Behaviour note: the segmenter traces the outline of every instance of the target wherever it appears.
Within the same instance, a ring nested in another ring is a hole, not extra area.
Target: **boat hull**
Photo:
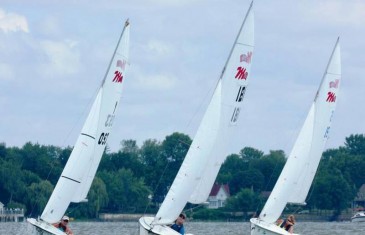
[[[352,217],[351,218],[351,222],[365,222],[365,212],[360,212],[356,214]]]
[[[365,215],[364,217],[354,218],[351,219],[351,222],[365,222]]]
[[[274,224],[270,224],[260,220],[256,218],[252,218],[250,221],[251,223],[251,227],[250,225],[251,231],[251,235],[297,235],[299,234],[290,233],[285,230]]]
[[[41,234],[46,235],[65,235],[67,234],[63,232],[58,229],[52,225],[46,222],[37,220],[33,218],[29,218],[28,217],[27,222],[36,227],[37,231]]]
[[[154,217],[142,217],[139,219],[140,231],[139,235],[180,235],[180,233],[170,228],[169,226],[165,225],[155,225],[151,226],[152,223],[154,219]],[[188,235],[194,235],[192,234],[185,234]]]

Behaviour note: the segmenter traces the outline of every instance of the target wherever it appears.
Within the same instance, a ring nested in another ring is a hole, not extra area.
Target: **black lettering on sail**
[[[245,86],[240,86],[236,99],[236,102],[241,102],[243,99],[245,94],[246,88]]]
[[[240,108],[238,107],[237,106],[234,110],[234,111],[231,118],[231,123],[235,123],[237,120],[240,112]]]

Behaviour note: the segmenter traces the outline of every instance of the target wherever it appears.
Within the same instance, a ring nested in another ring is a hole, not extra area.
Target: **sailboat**
[[[51,224],[58,222],[63,216],[71,202],[77,203],[87,201],[86,197],[90,188],[99,164],[112,128],[122,91],[124,77],[129,65],[129,42],[130,26],[127,19],[108,68],[90,111],[71,154],[61,175],[45,208],[39,219],[30,218],[26,221],[35,226],[41,231],[56,235],[66,235],[56,228]]]
[[[206,202],[218,172],[225,158],[224,149],[225,141],[229,141],[233,131],[236,127],[243,103],[245,93],[247,88],[254,46],[254,21],[252,7],[253,3],[251,3],[225,65],[216,86],[215,90],[192,143],[184,160],[164,200],[155,217],[149,217],[145,216],[139,219],[140,229],[140,235],[154,234],[175,235],[180,234],[169,227],[177,218],[187,203],[187,202],[198,204]]]
[[[329,136],[329,132],[331,123],[336,106],[341,77],[341,64],[339,38],[337,40],[325,72],[306,119],[287,161],[277,181],[275,186],[258,218],[253,218],[250,220],[251,224],[251,235],[255,235],[264,234],[268,235],[277,234],[291,234],[275,224],[283,211],[287,203],[305,205],[305,201],[319,164],[325,144]]]

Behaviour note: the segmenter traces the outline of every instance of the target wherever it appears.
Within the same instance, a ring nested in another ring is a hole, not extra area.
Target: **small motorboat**
[[[365,211],[361,211],[359,212],[358,212],[352,217],[351,218],[351,222],[365,222]]]

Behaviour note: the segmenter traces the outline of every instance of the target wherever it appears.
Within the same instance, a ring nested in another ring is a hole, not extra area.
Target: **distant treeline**
[[[111,153],[107,147],[89,193],[87,203],[72,204],[67,213],[73,217],[82,218],[96,218],[100,212],[117,213],[155,213],[159,205],[163,200],[185,156],[192,141],[190,137],[181,133],[173,133],[160,142],[156,140],[146,140],[140,148],[134,140],[122,140],[119,152]],[[27,143],[22,148],[16,147],[8,147],[3,142],[0,146],[0,200],[7,208],[24,208],[27,216],[37,216],[41,214],[66,163],[72,151],[71,147],[64,148]],[[307,200],[306,209],[327,209],[334,210],[337,215],[350,206],[360,186],[365,183],[365,136],[357,133],[346,138],[344,145],[336,149],[330,149],[324,152],[319,168]],[[260,211],[265,202],[265,192],[272,190],[287,158],[282,150],[272,150],[268,154],[251,147],[244,147],[239,153],[229,155],[222,166],[217,179],[218,183],[229,185],[231,195],[222,211],[237,212]]]

